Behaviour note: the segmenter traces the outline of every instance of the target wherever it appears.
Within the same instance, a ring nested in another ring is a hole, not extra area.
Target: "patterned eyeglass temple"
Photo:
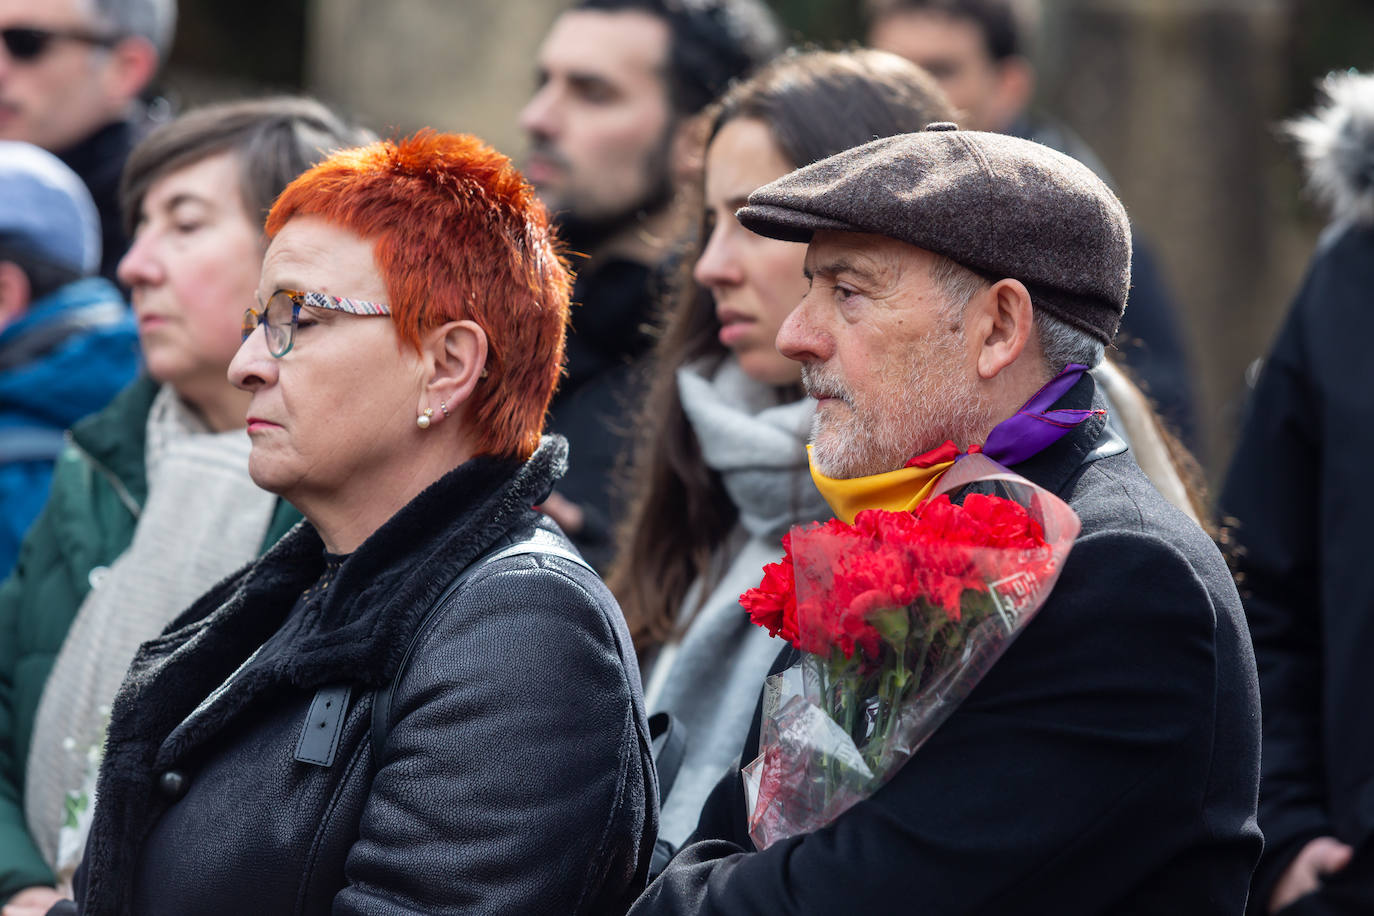
[[[341,311],[357,315],[392,315],[391,308],[386,304],[334,296],[318,292],[309,292],[290,290],[280,290],[295,299],[299,298],[301,305]]]

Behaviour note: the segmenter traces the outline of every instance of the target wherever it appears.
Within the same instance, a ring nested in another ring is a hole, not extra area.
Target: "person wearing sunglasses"
[[[15,571],[0,586],[0,902],[5,916],[46,912],[79,862],[89,821],[92,788],[110,703],[139,644],[155,636],[206,588],[260,553],[300,518],[292,507],[258,488],[247,473],[250,444],[244,427],[248,396],[230,385],[225,374],[238,345],[244,304],[252,302],[265,245],[260,223],[285,184],[328,151],[371,139],[310,99],[276,98],[207,106],[170,122],[149,135],[134,152],[125,175],[124,196],[134,243],[120,267],[131,293],[145,372],[100,412],[75,425],[58,460],[47,505],[24,539]]]
[[[121,225],[118,203],[118,178],[133,146],[151,128],[153,121],[139,97],[151,83],[170,46],[176,14],[176,0],[0,0],[0,139],[27,141],[55,153],[86,182],[102,219],[103,234],[102,276],[116,280],[116,267],[128,244]]]
[[[426,132],[335,154],[287,186],[266,220],[269,245],[228,377],[246,393],[252,479],[297,506],[306,519],[258,560],[212,588],[139,653],[114,704],[86,858],[75,880],[76,899],[54,913],[219,914],[622,914],[645,884],[657,825],[656,779],[633,649],[622,613],[609,591],[551,519],[536,511],[568,464],[566,440],[540,434],[562,366],[572,278],[542,204],[508,159],[472,136]]]

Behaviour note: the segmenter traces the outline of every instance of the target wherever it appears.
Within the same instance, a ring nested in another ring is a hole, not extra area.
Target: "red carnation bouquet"
[[[862,511],[851,526],[836,520],[795,528],[784,539],[784,560],[764,567],[763,582],[740,597],[754,622],[804,652],[801,662],[767,681],[758,757],[743,770],[752,838],[760,850],[783,838],[821,828],[884,784],[958,706],[1047,599],[1080,526],[1075,513],[1058,498],[979,454],[962,458],[942,479],[937,495],[912,512]]]

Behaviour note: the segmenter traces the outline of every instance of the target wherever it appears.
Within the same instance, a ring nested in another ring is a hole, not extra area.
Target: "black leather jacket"
[[[499,539],[527,537],[542,526],[566,546],[561,534],[529,509],[546,495],[564,462],[564,441],[548,437],[528,463],[472,460],[427,489],[343,561],[326,587],[318,582],[324,558],[318,534],[304,522],[252,567],[218,585],[139,653],[115,704],[86,861],[76,881],[81,913],[198,914],[622,913],[644,885],[657,824],[656,785],[633,650],[614,599],[592,572],[566,558],[524,555],[484,565],[440,611],[414,647],[393,696],[382,759],[372,759],[371,707],[375,689],[390,684],[421,618],[466,565]],[[320,688],[338,686],[337,707],[309,709]],[[319,719],[337,739],[310,750]]]

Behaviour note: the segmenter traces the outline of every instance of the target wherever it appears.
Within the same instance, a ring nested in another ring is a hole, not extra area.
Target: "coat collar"
[[[1067,494],[1078,477],[1091,463],[1101,458],[1126,451],[1127,445],[1110,429],[1105,412],[1089,418],[1057,442],[1011,469],[1067,501]],[[1077,383],[1053,405],[1053,409],[1108,409],[1105,400],[1098,391],[1091,373],[1084,373]]]
[[[74,425],[71,431],[73,443],[104,470],[114,476],[128,492],[136,507],[141,507],[147,498],[147,484],[145,471],[146,429],[148,415],[160,384],[143,374],[137,378],[114,398],[106,408]]]
[[[316,582],[324,567],[324,546],[313,526],[301,522],[257,562],[216,586],[173,622],[164,636],[143,645],[130,670],[117,718],[138,722],[138,732],[161,742],[156,765],[171,765],[266,693],[282,689],[309,690],[337,683],[373,689],[390,683],[420,619],[447,586],[472,560],[510,531],[537,523],[532,507],[545,498],[566,465],[566,441],[550,435],[528,461],[476,458],[450,472],[407,504],[343,561],[330,583],[297,607],[301,592]],[[232,675],[232,690],[216,691]],[[120,725],[112,720],[110,735],[113,743]]]

